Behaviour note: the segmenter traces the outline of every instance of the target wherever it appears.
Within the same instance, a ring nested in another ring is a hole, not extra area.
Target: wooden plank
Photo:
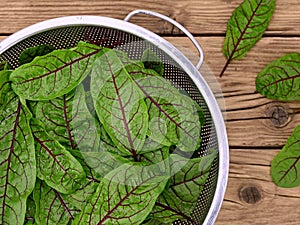
[[[200,37],[196,39],[202,44],[205,54],[205,64],[200,70],[215,93],[219,101],[225,117],[230,146],[261,146],[276,147],[284,145],[287,139],[297,124],[300,124],[300,105],[298,101],[288,103],[279,101],[269,100],[255,92],[255,79],[257,75],[268,63],[285,54],[291,52],[300,52],[300,38],[263,38],[249,53],[243,60],[235,61],[229,66],[227,71],[222,78],[218,77],[221,70],[225,63],[225,59],[221,50],[224,39],[219,37]],[[196,64],[198,57],[194,48],[187,38],[173,38],[166,38],[183,52]],[[220,93],[220,88],[223,93],[223,99]]]
[[[270,163],[275,155],[280,151],[276,150],[239,150],[235,149],[231,150],[230,171],[228,185],[224,201],[219,215],[217,220],[216,225],[259,225],[264,224],[268,225],[279,224],[285,224],[294,225],[299,224],[300,218],[300,187],[291,189],[285,189],[275,186],[270,177]]]
[[[121,19],[124,19],[129,12],[136,9],[148,9],[162,13],[174,19],[182,24],[194,34],[224,34],[227,26],[227,22],[232,12],[243,0],[191,0],[179,1],[167,0],[163,1],[153,0],[146,0],[102,1],[66,0],[62,1],[58,0],[49,1],[45,0],[34,1],[30,0],[13,0],[9,1],[5,0],[0,0],[0,33],[13,33],[27,26],[47,19],[64,16],[75,15],[93,15],[104,16]],[[288,3],[284,0],[277,0],[276,12],[268,30],[266,34],[279,35],[300,35],[300,20],[299,13],[300,9],[299,0],[289,0]],[[164,34],[178,33],[179,32],[167,23],[143,16],[138,16],[131,21],[159,33]]]

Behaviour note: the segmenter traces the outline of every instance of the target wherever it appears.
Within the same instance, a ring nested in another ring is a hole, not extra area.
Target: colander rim
[[[144,28],[133,23],[113,18],[101,16],[81,15],[75,16],[67,16],[50,19],[31,25],[16,32],[0,42],[0,55],[14,45],[27,38],[39,33],[62,27],[71,26],[100,26],[120,30],[137,36],[153,44],[168,54],[174,61],[178,63],[189,76],[197,87],[205,100],[215,125],[219,150],[218,179],[214,196],[208,212],[203,223],[209,225],[214,224],[221,208],[227,186],[229,170],[229,148],[225,123],[221,111],[215,98],[209,86],[201,74],[191,62],[190,60],[183,55],[184,54],[168,41],[156,34]]]

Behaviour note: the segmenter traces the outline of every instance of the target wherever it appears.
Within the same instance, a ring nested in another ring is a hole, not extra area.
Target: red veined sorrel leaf
[[[68,195],[64,195],[67,200],[78,209],[82,210],[86,204],[90,201],[92,196],[95,192],[102,178],[107,174],[118,167],[125,163],[129,163],[129,160],[117,155],[111,153],[107,151],[101,152],[81,152],[77,150],[69,150],[73,156],[75,156],[77,160],[81,163],[86,172],[87,176],[86,180],[82,182],[82,186],[75,191],[75,192]]]
[[[259,74],[256,79],[256,87],[257,91],[268,98],[272,99],[285,100],[300,100],[300,53],[290,53],[276,60],[271,63],[263,70]]]
[[[210,172],[211,165],[216,155],[216,151],[212,151],[209,155],[199,158],[187,159],[175,154],[171,154],[170,159],[171,176],[172,175],[168,188],[159,196],[154,208],[151,214],[154,218],[162,222],[167,223],[171,223],[178,219],[186,220],[194,224],[195,224],[193,220],[190,216],[194,209],[196,205],[200,194],[203,189]]]
[[[157,74],[162,76],[164,73],[164,65],[161,59],[149,48],[147,48],[143,53],[141,57],[141,61],[142,61],[146,69],[152,69],[157,72]]]
[[[144,143],[148,127],[148,118],[147,107],[144,101],[144,96],[142,92],[133,81],[127,70],[124,61],[129,60],[125,53],[110,49],[103,49],[103,54],[96,60],[91,73],[91,94],[95,104],[95,108],[98,116],[105,129],[119,150],[122,155],[132,156],[136,158]]]
[[[75,225],[84,224],[90,225],[113,224],[139,224],[144,220],[151,211],[159,194],[162,192],[167,182],[168,177],[157,175],[153,165],[147,170],[147,166],[125,164],[112,171],[103,178],[97,190],[93,196],[91,202],[87,204],[80,214],[75,220],[73,224]]]
[[[10,224],[23,225],[23,223],[26,211],[26,199],[32,191],[34,187],[36,176],[36,165],[34,147],[34,141],[30,131],[29,122],[31,115],[25,104],[22,103],[18,97],[10,88],[10,84],[7,82],[9,73],[0,75],[0,95],[2,104],[0,107],[0,152],[1,150],[0,159],[0,224]],[[5,93],[1,92],[5,89]]]
[[[33,100],[49,100],[63,95],[69,92],[74,88],[87,76],[96,57],[101,54],[101,47],[89,44],[80,41],[76,48],[70,49],[56,50],[44,56],[37,57],[30,63],[20,66],[11,74],[10,79],[12,82],[12,87],[16,94],[26,99]]]
[[[0,107],[1,107],[5,99],[5,96],[7,92],[11,91],[11,86],[9,81],[9,77],[12,72],[13,71],[7,70],[2,70],[4,71],[0,71]]]
[[[126,66],[127,71],[134,79],[134,81],[146,97],[146,103],[148,107],[149,119],[149,129],[147,135],[157,143],[167,146],[175,145],[183,151],[188,152],[194,151],[199,147],[201,140],[200,136],[201,126],[199,115],[194,101],[188,96],[180,93],[169,81],[162,77],[158,76],[156,72],[150,69],[146,69],[140,64],[132,62],[132,63]]]
[[[223,48],[223,52],[227,60],[227,61],[220,75],[221,78],[225,71],[232,60],[239,59],[245,56],[248,51],[260,40],[268,26],[273,14],[275,7],[275,0],[244,0],[239,7],[234,10],[230,19],[228,22],[228,26],[226,34],[226,37]]]
[[[281,152],[273,159],[271,166],[271,175],[274,183],[278,186],[287,188],[300,186],[300,126],[297,126],[291,136],[287,141]]]
[[[44,124],[46,130],[51,137],[56,140],[74,150],[78,149],[81,151],[99,151],[100,126],[97,121],[90,113],[89,109],[87,108],[85,94],[83,86],[80,85],[70,92],[60,97],[47,101],[39,101],[35,110],[36,118]]]
[[[69,225],[73,220],[77,213],[78,215],[78,210],[67,201],[64,196],[54,189],[50,187],[43,181],[37,180],[35,188],[33,192],[33,196],[36,206],[35,219],[37,224],[50,225]]]
[[[82,182],[86,175],[80,163],[57,141],[52,139],[45,130],[44,125],[35,119],[31,119],[30,124],[35,142],[36,153],[37,169],[37,177],[44,181],[51,187],[62,193],[67,194],[73,193],[76,189],[80,187]]]
[[[55,50],[55,49],[53,46],[46,44],[42,45],[38,45],[30,48],[25,49],[20,55],[19,58],[19,65],[23,65],[24,64],[29,63],[34,60],[34,58],[38,56],[42,56],[47,54]]]

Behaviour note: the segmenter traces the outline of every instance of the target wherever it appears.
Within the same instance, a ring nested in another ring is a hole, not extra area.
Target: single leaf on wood
[[[300,186],[300,125],[295,128],[295,129],[283,148],[273,160],[271,166],[271,173],[272,179],[275,184],[280,187],[288,188]]]
[[[256,87],[257,91],[268,98],[272,99],[283,100],[300,100],[300,53],[290,53],[272,62],[264,69],[260,72],[256,79]]]
[[[129,75],[125,65],[124,60],[130,61],[129,60],[125,53],[109,49],[103,49],[103,55],[96,60],[91,73],[91,93],[94,101],[97,114],[102,124],[114,143],[120,151],[120,154],[136,158],[138,154],[141,150],[146,137],[146,133],[148,129],[148,116],[147,107],[144,101],[144,96],[142,92],[132,80],[131,76]]]
[[[163,191],[167,181],[167,177],[157,175],[153,166],[149,171],[146,166],[141,166],[125,164],[110,172],[104,177],[93,197],[91,202],[87,204],[80,214],[75,220],[74,225],[81,224],[85,224],[89,225],[93,224],[120,224],[124,225],[139,224],[144,220],[151,211],[159,194]]]
[[[26,199],[32,191],[34,187],[36,176],[36,165],[34,145],[34,141],[30,131],[29,122],[31,115],[27,108],[14,92],[10,89],[10,85],[7,79],[9,77],[1,76],[0,81],[1,84],[0,89],[7,92],[0,94],[2,104],[0,108],[0,152],[1,150],[0,159],[0,224],[23,225],[26,211]]]
[[[77,86],[89,73],[96,57],[101,54],[101,47],[89,44],[80,41],[76,48],[70,49],[56,50],[44,56],[37,57],[30,63],[21,66],[14,70],[10,77],[13,89],[17,95],[29,100],[49,100],[63,95],[69,92]]]
[[[43,44],[45,45],[40,45],[32,47],[26,49],[22,52],[21,53],[19,57],[19,65],[24,65],[22,64],[30,63],[34,58],[38,56],[42,56],[47,54],[55,50],[56,49],[52,46],[47,44]]]
[[[42,225],[69,225],[73,221],[75,216],[78,214],[78,210],[67,201],[64,196],[54,189],[50,187],[43,181],[37,180],[35,189],[34,190],[33,195],[36,206],[36,210],[35,217],[36,223]]]
[[[216,151],[212,151],[209,155],[199,158],[187,159],[175,154],[171,154],[170,161],[171,175],[172,175],[170,183],[168,187],[159,197],[153,210],[151,214],[152,217],[162,222],[167,223],[171,223],[175,220],[179,219],[186,220],[194,224],[196,223],[190,216],[196,205],[200,194],[202,191],[209,175],[211,166],[216,155]]]
[[[79,86],[68,93],[60,97],[47,101],[39,101],[36,107],[36,118],[45,124],[45,129],[52,138],[59,141],[59,142],[72,149],[78,149],[81,151],[99,151],[99,145],[100,127],[97,120],[91,115],[87,106],[84,89],[82,85]]]
[[[51,187],[62,193],[67,194],[73,193],[76,189],[80,187],[82,182],[86,175],[80,163],[57,141],[52,139],[45,130],[44,125],[35,119],[32,119],[30,124],[35,141],[37,165],[37,177],[44,181]]]
[[[225,71],[232,60],[239,59],[243,58],[252,47],[260,40],[268,26],[273,14],[275,7],[275,0],[244,0],[233,12],[231,17],[228,22],[228,26],[226,34],[226,37],[223,48],[223,52],[227,60],[227,61],[220,75],[221,78]]]

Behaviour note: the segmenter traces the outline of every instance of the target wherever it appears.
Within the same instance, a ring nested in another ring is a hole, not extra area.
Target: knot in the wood
[[[255,204],[262,200],[262,196],[260,188],[256,186],[248,185],[240,188],[239,192],[239,196],[240,200],[248,204]]]
[[[270,105],[272,106],[268,107],[266,113],[268,117],[271,121],[274,126],[278,127],[282,127],[286,125],[288,123],[289,117],[287,110],[282,106],[278,105]]]

